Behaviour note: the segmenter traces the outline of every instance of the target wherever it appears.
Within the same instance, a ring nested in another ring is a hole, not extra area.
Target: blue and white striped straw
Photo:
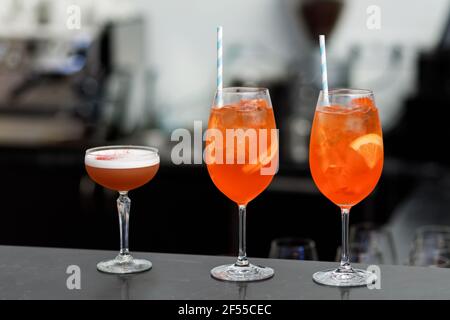
[[[329,105],[328,83],[327,76],[326,52],[325,41],[325,36],[320,34],[319,38],[320,46],[321,64],[322,82],[322,86],[324,98],[324,101],[325,105]]]
[[[217,85],[218,105],[221,106],[223,105],[222,88],[223,90],[223,49],[222,36],[223,30],[222,26],[218,26],[220,27],[217,27]]]

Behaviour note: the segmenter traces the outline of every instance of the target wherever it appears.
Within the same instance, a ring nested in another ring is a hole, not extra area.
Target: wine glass
[[[152,267],[152,262],[141,259],[134,259],[130,253],[128,244],[129,218],[131,201],[128,196],[128,192],[141,186],[153,179],[159,168],[160,159],[158,154],[158,150],[154,148],[141,146],[107,146],[90,149],[86,151],[85,160],[85,164],[86,170],[91,179],[104,187],[118,192],[119,196],[117,202],[119,217],[120,231],[120,251],[116,258],[98,263],[97,268],[101,272],[116,274],[127,274],[141,272],[148,270]]]
[[[397,254],[395,248],[392,232],[387,228],[378,226],[371,222],[366,221],[361,223],[355,224],[350,227],[349,240],[351,244],[351,251],[356,253],[361,259],[352,259],[352,262],[362,262],[372,264],[397,264]],[[366,257],[363,260],[362,257]]]
[[[418,249],[414,250],[410,253],[409,260],[409,265],[414,266],[440,267],[441,268],[450,268],[450,251],[447,249],[443,249],[427,250],[423,248]]]
[[[305,260],[309,260],[316,261],[318,257],[315,243],[313,240],[305,238],[280,238],[272,241],[269,256],[270,258],[283,259]]]
[[[216,279],[228,281],[251,281],[267,279],[273,276],[274,272],[272,268],[253,265],[249,263],[246,251],[246,208],[249,202],[258,196],[271,182],[278,168],[278,134],[268,89],[261,88],[233,87],[221,89],[216,93],[209,120],[208,129],[205,135],[206,144],[205,151],[205,160],[211,179],[219,190],[238,205],[239,213],[239,256],[234,264],[220,266],[211,270],[211,275]]]
[[[356,242],[349,242],[349,254],[350,262],[354,263],[375,264],[384,264],[383,254],[378,247],[368,247],[361,243]],[[339,262],[342,254],[342,248],[338,247],[336,255],[336,260]]]
[[[369,195],[375,187],[381,175],[383,164],[383,147],[382,130],[373,94],[370,90],[350,89],[329,90],[328,98],[320,92],[313,123],[310,142],[310,168],[313,179],[318,188],[327,198],[340,207],[342,220],[342,245],[340,266],[336,269],[318,272],[313,275],[313,280],[320,284],[335,286],[361,286],[373,281],[373,273],[353,268],[350,263],[349,248],[349,219],[350,209]]]
[[[432,266],[450,268],[450,227],[441,225],[426,225],[418,228],[416,231],[414,240],[412,244],[408,264],[416,266]]]
[[[415,236],[413,244],[413,249],[419,250],[420,249],[432,249],[450,249],[450,226],[434,225],[426,225],[419,227],[416,231]]]

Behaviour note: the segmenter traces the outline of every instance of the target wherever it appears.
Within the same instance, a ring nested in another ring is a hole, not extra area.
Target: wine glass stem
[[[349,270],[351,269],[349,251],[349,215],[350,209],[348,208],[341,208],[342,230],[341,258],[340,269]]]
[[[129,255],[128,237],[129,235],[129,218],[131,201],[128,196],[128,192],[118,192],[121,194],[117,200],[117,204],[119,217],[120,233],[120,255],[124,256],[125,255]]]
[[[238,266],[248,266],[249,264],[247,257],[246,250],[246,205],[239,205],[239,255],[236,264]]]

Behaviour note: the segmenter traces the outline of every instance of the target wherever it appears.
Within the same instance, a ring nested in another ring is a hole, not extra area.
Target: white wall
[[[175,0],[159,1],[150,1],[140,0],[140,5],[149,18],[149,62],[158,72],[157,94],[159,103],[164,109],[165,115],[175,125],[181,124],[184,120],[201,115],[203,119],[207,119],[215,88],[216,44],[216,27],[221,24],[224,28],[224,52],[225,56],[224,75],[226,82],[227,76],[227,48],[236,43],[253,44],[262,44],[275,54],[285,60],[289,60],[292,56],[297,44],[285,35],[292,33],[282,21],[286,18],[282,15],[283,5],[280,1],[268,0],[229,0],[225,1],[201,0],[179,1]]]

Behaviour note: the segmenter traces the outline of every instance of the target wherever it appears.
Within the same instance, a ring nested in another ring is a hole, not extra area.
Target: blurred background
[[[132,250],[197,254],[235,255],[237,248],[237,209],[213,184],[204,165],[175,165],[170,162],[171,132],[177,128],[193,129],[193,120],[207,121],[215,90],[216,25],[224,26],[224,80],[226,86],[244,85],[269,87],[280,133],[280,171],[269,188],[248,206],[248,252],[250,256],[334,261],[340,252],[340,211],[316,189],[309,172],[308,149],[310,128],[320,87],[319,34],[327,34],[329,86],[367,88],[374,91],[383,126],[385,146],[385,164],[382,178],[372,195],[351,210],[351,241],[354,261],[373,263],[450,266],[450,185],[450,157],[444,144],[450,136],[446,121],[450,106],[450,1],[367,0],[230,0],[226,1],[130,0],[3,0],[0,12],[0,162],[2,195],[0,244],[118,250],[119,234],[115,202],[116,194],[95,185],[84,171],[84,151],[91,146],[119,144],[141,144],[159,147],[162,159],[160,171],[151,183],[131,193],[132,205],[130,244]]]

